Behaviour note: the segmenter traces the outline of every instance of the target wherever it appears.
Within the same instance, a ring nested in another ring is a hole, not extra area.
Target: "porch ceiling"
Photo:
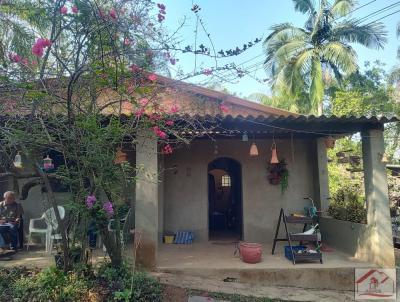
[[[269,137],[273,134],[277,137],[292,137],[300,138],[330,136],[340,136],[352,134],[370,129],[383,129],[385,123],[399,122],[398,117],[379,117],[375,116],[369,117],[341,116],[343,117],[331,116],[306,116],[302,115],[298,116],[271,116],[267,117],[263,116],[240,116],[223,115],[213,116],[207,115],[205,116],[183,116],[182,121],[193,121],[189,126],[186,132],[190,134],[196,133],[199,136],[227,136],[235,137],[246,133],[260,137]]]

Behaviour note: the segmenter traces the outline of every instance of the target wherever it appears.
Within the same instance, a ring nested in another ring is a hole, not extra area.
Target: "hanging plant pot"
[[[334,149],[335,143],[335,139],[331,136],[327,136],[329,137],[326,137],[324,141],[326,148],[332,149],[333,147]]]

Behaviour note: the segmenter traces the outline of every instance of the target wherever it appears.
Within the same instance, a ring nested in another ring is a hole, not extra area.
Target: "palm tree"
[[[289,23],[284,23],[273,26],[271,34],[265,39],[264,44],[266,59],[264,63],[267,72],[271,77],[274,90],[283,87],[294,95],[300,91],[307,91],[314,112],[322,113],[325,85],[325,81],[335,79],[340,83],[341,78],[358,70],[357,55],[350,43],[358,43],[367,47],[381,49],[386,42],[386,32],[381,22],[373,22],[366,24],[362,24],[356,19],[345,19],[355,7],[356,0],[334,0],[332,4],[327,0],[320,0],[317,7],[314,0],[293,0],[295,10],[307,15],[307,19],[303,28],[297,27]]]

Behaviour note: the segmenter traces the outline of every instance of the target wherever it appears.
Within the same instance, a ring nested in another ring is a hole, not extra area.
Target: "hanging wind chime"
[[[43,159],[43,170],[48,171],[50,171],[54,169],[54,166],[53,161],[49,156],[48,154],[47,157]]]
[[[18,151],[14,158],[13,164],[15,168],[22,169],[23,167],[22,162],[22,158],[19,151]]]

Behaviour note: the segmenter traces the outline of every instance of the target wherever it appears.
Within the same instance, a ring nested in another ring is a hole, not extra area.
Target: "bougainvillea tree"
[[[120,265],[122,260],[119,211],[129,200],[129,191],[135,180],[135,167],[128,161],[115,161],[116,157],[121,150],[132,150],[135,145],[135,133],[143,129],[158,139],[161,153],[168,154],[173,153],[173,143],[181,141],[176,135],[180,126],[173,120],[180,109],[173,101],[164,107],[160,101],[161,90],[156,72],[162,73],[177,61],[165,44],[169,38],[162,29],[162,24],[167,16],[168,9],[163,3],[154,3],[148,0],[72,0],[47,0],[35,1],[22,0],[18,1],[2,1],[0,5],[1,30],[3,34],[0,42],[1,68],[1,124],[0,128],[2,176],[28,179],[21,191],[22,197],[33,186],[40,185],[47,196],[50,205],[54,208],[62,237],[65,269],[69,266],[69,250],[76,243],[85,244],[87,236],[87,225],[94,225],[100,233],[113,265]],[[61,220],[52,184],[55,180],[67,187],[71,197],[67,207],[69,211],[68,220]],[[50,170],[43,168],[43,159],[50,153],[61,157],[63,161]],[[13,159],[18,152],[22,155],[23,167],[13,165]],[[116,217],[113,233],[107,228],[109,220]]]
[[[121,219],[125,205],[132,204],[132,189],[138,169],[129,158],[129,153],[135,149],[136,133],[147,133],[150,139],[158,138],[159,152],[168,157],[180,142],[188,142],[197,131],[186,131],[195,127],[205,128],[199,121],[182,119],[188,109],[182,108],[176,100],[160,101],[168,96],[178,95],[177,82],[160,80],[160,75],[169,75],[170,68],[177,64],[179,54],[193,54],[196,69],[189,73],[178,72],[180,80],[198,76],[212,77],[220,71],[233,70],[243,77],[243,72],[232,63],[218,66],[217,59],[237,56],[261,41],[257,39],[229,50],[216,51],[209,34],[207,34],[211,47],[201,43],[181,47],[176,30],[170,35],[164,30],[164,23],[169,14],[166,4],[142,0],[2,0],[0,6],[0,178],[8,177],[14,180],[14,186],[22,199],[26,198],[31,187],[40,186],[48,201],[42,208],[53,207],[59,225],[65,269],[70,267],[70,250],[77,244],[85,247],[88,228],[94,228],[99,231],[113,265],[120,265],[122,260]],[[70,199],[67,205],[68,218],[62,220],[58,211],[56,195],[53,191],[54,183],[61,184],[69,193]],[[215,62],[215,66],[196,66],[196,56],[211,57]],[[197,4],[191,8],[202,28],[206,30]],[[44,165],[43,160],[49,161],[48,154],[59,159],[54,166],[48,162]],[[227,114],[229,109],[223,102],[219,108],[221,114]],[[109,231],[108,226],[110,219],[114,219],[114,231]]]

